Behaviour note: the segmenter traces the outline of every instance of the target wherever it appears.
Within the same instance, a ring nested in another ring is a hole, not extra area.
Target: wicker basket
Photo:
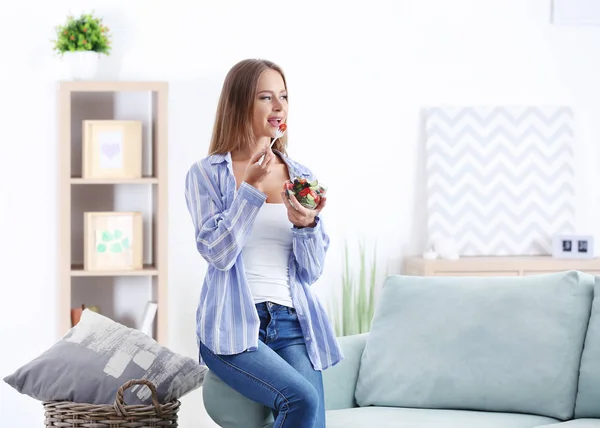
[[[45,427],[76,428],[139,428],[162,427],[178,427],[178,411],[181,403],[177,400],[162,405],[158,402],[156,388],[150,381],[143,379],[131,380],[122,385],[117,392],[115,401],[113,405],[97,405],[76,403],[64,401],[43,402],[45,410]],[[125,405],[123,398],[123,391],[136,384],[149,386],[152,394],[152,405]]]

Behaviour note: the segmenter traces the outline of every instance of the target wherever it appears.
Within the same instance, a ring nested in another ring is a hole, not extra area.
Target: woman
[[[272,150],[269,146],[280,124],[286,122],[288,109],[286,80],[283,71],[276,65],[266,60],[244,60],[235,65],[226,76],[219,102],[208,156],[191,166],[186,178],[186,202],[194,224],[197,249],[209,265],[201,292],[197,316],[197,332],[200,349],[200,361],[231,387],[247,397],[273,409],[274,427],[325,428],[325,412],[321,372],[339,362],[343,357],[323,308],[310,287],[321,275],[329,241],[320,214],[326,203],[325,196],[315,210],[307,209],[285,194],[285,182],[295,177],[314,178],[310,170],[286,156],[287,135],[276,141]]]

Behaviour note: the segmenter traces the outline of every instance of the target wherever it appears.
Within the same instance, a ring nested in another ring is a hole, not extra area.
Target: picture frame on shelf
[[[141,212],[84,212],[84,271],[130,271],[143,269],[143,221]]]
[[[131,120],[84,120],[82,128],[83,132],[82,139],[82,178],[89,179],[137,179],[142,177],[142,122]]]
[[[591,259],[595,257],[594,236],[589,235],[561,234],[563,235],[554,235],[552,239],[552,255],[555,258],[570,259]]]

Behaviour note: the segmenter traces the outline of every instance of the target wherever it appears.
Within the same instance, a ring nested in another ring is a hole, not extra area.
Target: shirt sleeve
[[[201,161],[191,167],[186,176],[185,194],[187,206],[194,226],[197,250],[207,262],[219,270],[229,270],[235,263],[250,233],[252,225],[260,208],[266,200],[267,195],[245,182],[242,182],[230,207],[224,207],[222,190],[218,186],[215,174],[209,174],[206,167]]]
[[[306,284],[311,285],[319,279],[323,272],[326,254],[330,244],[330,239],[325,229],[322,217],[318,216],[315,219],[317,224],[313,227],[297,228],[292,228],[293,239],[292,243],[294,256],[297,269],[297,274],[302,282]]]

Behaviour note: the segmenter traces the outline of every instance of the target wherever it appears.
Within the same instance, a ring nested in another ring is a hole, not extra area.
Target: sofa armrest
[[[323,376],[326,410],[332,410],[356,407],[356,403],[354,397],[361,359],[368,335],[368,333],[341,337],[339,337],[338,341],[345,358],[336,365],[324,371]]]

